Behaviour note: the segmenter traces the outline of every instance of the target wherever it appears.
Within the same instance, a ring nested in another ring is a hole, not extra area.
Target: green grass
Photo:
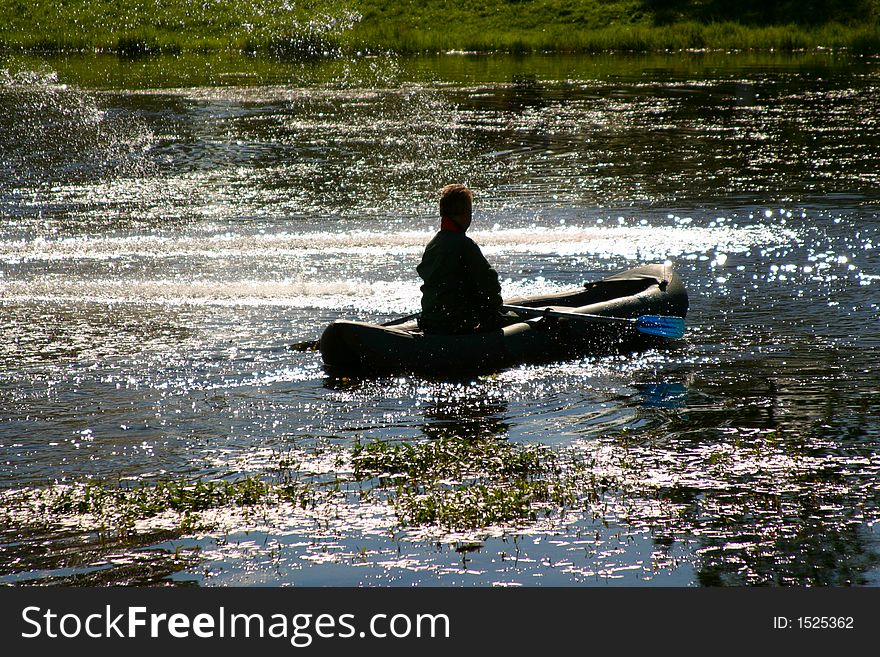
[[[53,523],[63,519],[119,539],[150,530],[150,520],[161,516],[163,527],[170,521],[179,534],[212,529],[209,511],[223,513],[244,509],[267,510],[289,504],[314,511],[325,501],[347,499],[352,505],[368,499],[393,506],[401,528],[431,525],[447,531],[478,529],[496,525],[528,523],[566,507],[585,506],[597,500],[604,488],[585,464],[562,460],[557,452],[543,445],[523,445],[492,437],[477,439],[445,437],[417,442],[362,441],[337,453],[340,468],[350,462],[351,471],[331,480],[303,476],[296,463],[282,458],[277,469],[260,476],[246,476],[231,480],[204,480],[168,479],[133,483],[88,482],[17,491],[3,497],[8,523]]]
[[[530,478],[557,472],[556,455],[546,447],[538,445],[519,446],[492,437],[482,440],[475,440],[444,437],[426,443],[393,443],[382,441],[356,444],[353,450],[354,472],[357,477],[373,476],[416,480],[492,476],[504,478]]]
[[[18,492],[6,500],[7,507],[23,510],[26,517],[51,521],[64,517],[90,517],[94,525],[121,536],[136,533],[136,523],[169,512],[178,514],[180,532],[191,531],[198,523],[198,513],[209,510],[225,510],[286,502],[305,508],[313,502],[312,489],[308,484],[289,482],[282,484],[269,483],[256,476],[249,476],[233,481],[189,481],[184,479],[162,480],[150,483],[142,482],[129,486],[100,482],[55,486]]]
[[[60,4],[49,0],[0,0],[0,49],[34,51],[108,51],[130,56],[162,52],[233,50],[298,59],[361,52],[392,52],[402,53],[458,51],[557,52],[652,51],[692,49],[730,49],[795,50],[821,48],[845,48],[862,53],[880,53],[880,0],[780,0],[773,2],[749,0],[469,0],[453,3],[442,0],[255,0],[245,3],[228,0],[69,0]]]
[[[357,479],[379,479],[380,485],[390,489],[389,498],[403,526],[433,525],[447,531],[469,530],[510,523],[532,522],[542,514],[549,516],[557,510],[572,505],[592,491],[575,484],[574,472],[561,468],[557,453],[542,445],[520,445],[489,437],[485,439],[442,438],[424,443],[392,443],[380,441],[356,445],[353,452],[354,474]]]
[[[7,49],[62,51],[111,51],[133,56],[157,52],[208,51],[221,49],[262,50],[295,56],[322,56],[334,47],[333,36],[346,30],[345,13],[340,2],[297,3],[278,0],[253,0],[243,3],[226,0],[74,0],[62,3],[45,0],[0,0],[0,43]],[[320,5],[332,6],[337,12],[333,17],[324,15]]]
[[[598,473],[595,461],[588,463],[580,456],[539,445],[514,443],[492,436],[474,439],[448,436],[431,440],[358,442],[352,447],[324,444],[304,452],[292,449],[261,474],[210,480],[175,478],[133,482],[85,482],[9,491],[0,494],[0,522],[13,542],[0,545],[10,562],[0,575],[34,572],[49,573],[27,582],[77,585],[168,584],[170,576],[199,568],[200,535],[214,535],[222,545],[230,534],[278,523],[286,531],[285,518],[292,517],[301,531],[327,532],[344,525],[350,513],[359,518],[363,508],[392,536],[400,531],[452,536],[464,562],[467,552],[482,547],[482,539],[457,532],[512,531],[526,530],[535,520],[566,521],[570,510],[591,513],[596,521],[602,495],[616,481]],[[334,457],[337,471],[323,474],[312,472],[310,464],[313,457],[325,464],[327,456]],[[171,541],[177,545],[171,553],[165,544]],[[388,505],[397,514],[387,514]]]

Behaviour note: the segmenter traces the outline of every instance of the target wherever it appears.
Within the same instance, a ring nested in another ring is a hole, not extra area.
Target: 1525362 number
[[[854,618],[850,616],[802,616],[795,619],[796,626],[800,629],[854,629]]]

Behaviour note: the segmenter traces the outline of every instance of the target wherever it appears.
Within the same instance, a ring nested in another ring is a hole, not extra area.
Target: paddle
[[[563,311],[549,308],[544,309],[509,305],[504,305],[501,309],[528,317],[555,317],[603,323],[619,323],[632,325],[639,331],[648,335],[677,339],[683,337],[685,329],[684,319],[680,317],[670,316],[646,315],[635,318],[623,318]]]
[[[289,348],[290,350],[303,352],[308,351],[316,351],[319,347],[319,340],[310,340],[292,344]],[[421,313],[416,313],[382,323],[381,326],[388,327],[408,322],[418,317]]]

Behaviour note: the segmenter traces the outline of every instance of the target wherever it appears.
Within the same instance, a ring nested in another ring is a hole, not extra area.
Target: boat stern
[[[361,365],[360,351],[356,347],[355,339],[356,334],[352,326],[358,323],[344,320],[336,320],[328,325],[321,335],[319,342],[319,348],[324,364],[331,367],[355,368]]]

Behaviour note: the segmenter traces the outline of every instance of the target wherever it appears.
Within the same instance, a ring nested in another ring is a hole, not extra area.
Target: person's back
[[[449,185],[442,190],[440,201],[441,229],[428,244],[417,270],[424,283],[422,287],[422,312],[418,323],[426,333],[441,334],[456,334],[495,329],[499,324],[499,311],[502,304],[501,291],[497,273],[488,263],[476,243],[465,234],[472,217],[472,193],[464,185]]]

